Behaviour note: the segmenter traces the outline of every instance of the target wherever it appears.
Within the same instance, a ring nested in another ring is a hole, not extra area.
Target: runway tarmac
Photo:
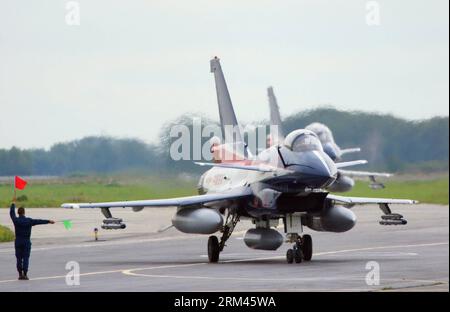
[[[217,264],[207,263],[206,244],[208,236],[183,234],[173,228],[163,233],[156,233],[159,228],[169,223],[174,208],[147,209],[138,213],[120,209],[114,215],[124,218],[128,227],[125,231],[100,232],[99,241],[93,241],[92,229],[101,224],[102,216],[98,211],[88,210],[40,209],[28,209],[27,214],[33,217],[60,219],[69,218],[73,220],[73,229],[65,230],[62,224],[41,226],[33,228],[33,246],[29,276],[31,281],[17,281],[13,243],[0,243],[0,292],[9,291],[449,291],[449,206],[419,204],[414,206],[392,206],[393,210],[403,214],[410,222],[405,226],[382,226],[378,224],[381,213],[377,206],[353,207],[359,221],[352,231],[340,234],[315,232],[305,228],[305,232],[312,235],[314,243],[313,261],[299,264],[286,264],[285,253],[291,244],[285,244],[277,251],[260,251],[247,248],[242,240],[245,229],[253,226],[247,221],[241,222],[225,248]],[[80,264],[80,285],[66,285],[66,265],[70,260]],[[379,285],[367,285],[366,277],[375,266],[379,266]],[[7,209],[0,209],[0,223],[11,226]]]

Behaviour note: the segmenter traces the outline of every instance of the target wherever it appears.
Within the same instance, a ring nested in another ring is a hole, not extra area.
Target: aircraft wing
[[[367,160],[356,160],[352,161],[342,162],[335,163],[335,164],[338,169],[340,168],[352,166],[363,164],[367,164]]]
[[[284,169],[279,168],[261,165],[245,165],[229,163],[211,163],[199,162],[195,162],[195,164],[202,166],[219,167],[233,169],[248,170],[252,171],[267,172],[276,172]]]
[[[347,154],[351,153],[360,152],[361,150],[358,146],[357,148],[353,148],[341,149],[341,155]]]
[[[343,204],[349,205],[353,205],[360,204],[360,205],[367,204],[380,204],[378,205],[385,204],[416,204],[419,202],[418,201],[407,199],[400,199],[378,198],[355,197],[353,197],[336,195],[332,194],[327,194],[327,198]]]
[[[379,208],[383,213],[379,222],[382,225],[406,225],[407,221],[402,215],[397,213],[393,213],[389,205],[392,204],[417,204],[418,201],[407,199],[399,199],[377,198],[356,197],[340,196],[331,194],[327,194],[327,198],[342,204],[349,209],[355,205],[374,204],[378,204]]]
[[[394,174],[388,173],[371,172],[365,171],[359,171],[343,170],[339,170],[340,173],[346,176],[353,177],[390,177]]]
[[[157,207],[161,207],[178,206],[176,207],[201,205],[206,203],[226,200],[230,200],[242,198],[249,196],[253,193],[250,188],[238,188],[227,192],[221,193],[199,195],[166,199],[158,199],[144,200],[128,201],[110,202],[88,203],[66,203],[60,206],[63,208],[73,209],[84,208],[122,208],[129,207],[136,208]]]

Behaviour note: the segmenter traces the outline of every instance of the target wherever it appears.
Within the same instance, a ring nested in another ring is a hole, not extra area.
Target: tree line
[[[336,141],[341,148],[360,146],[363,152],[346,157],[369,160],[369,166],[364,168],[397,172],[408,170],[426,171],[433,170],[448,170],[449,138],[449,117],[437,117],[420,121],[411,121],[387,115],[359,112],[345,112],[330,108],[320,108],[289,116],[283,121],[285,134],[316,121],[326,124],[333,132]],[[121,139],[110,137],[86,137],[79,140],[55,144],[49,149],[22,149],[15,147],[8,149],[0,149],[0,176],[16,175],[68,175],[78,173],[98,173],[102,174],[133,170],[144,171],[148,173],[181,172],[200,172],[205,169],[194,165],[192,161],[185,160],[175,161],[170,157],[169,148],[174,139],[169,136],[172,125],[183,124],[192,129],[192,116],[184,115],[162,127],[159,142],[152,145],[136,139]],[[203,124],[215,122],[202,118]],[[209,138],[202,138],[203,145]],[[267,124],[266,120],[256,124]]]

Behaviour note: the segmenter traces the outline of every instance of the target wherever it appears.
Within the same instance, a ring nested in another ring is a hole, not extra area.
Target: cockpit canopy
[[[334,139],[331,131],[326,125],[319,123],[315,122],[307,126],[305,129],[309,130],[315,133],[318,137],[322,143],[334,142]]]
[[[319,151],[323,151],[322,145],[317,135],[313,132],[309,130],[303,129],[299,129],[292,132],[285,138],[284,145],[292,151],[297,152],[313,151],[315,150]]]

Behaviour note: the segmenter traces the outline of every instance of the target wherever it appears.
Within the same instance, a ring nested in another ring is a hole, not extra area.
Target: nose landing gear
[[[313,245],[312,238],[310,235],[306,234],[302,237],[303,242],[302,244],[302,248],[304,259],[305,261],[309,261],[312,259],[313,251]]]
[[[288,263],[300,263],[304,260],[305,261],[310,261],[312,257],[313,253],[313,247],[312,240],[311,236],[307,234],[301,235],[303,233],[303,229],[302,214],[298,213],[291,214],[287,214],[284,219],[284,223],[286,236],[286,242],[291,243],[295,243],[293,247],[287,251],[286,255],[286,259]]]
[[[292,249],[288,249],[286,255],[286,259],[288,263],[293,263],[295,260],[295,263],[300,263],[304,260],[305,261],[310,261],[312,258],[313,248],[311,235],[306,234],[302,236],[296,235],[295,243]]]

